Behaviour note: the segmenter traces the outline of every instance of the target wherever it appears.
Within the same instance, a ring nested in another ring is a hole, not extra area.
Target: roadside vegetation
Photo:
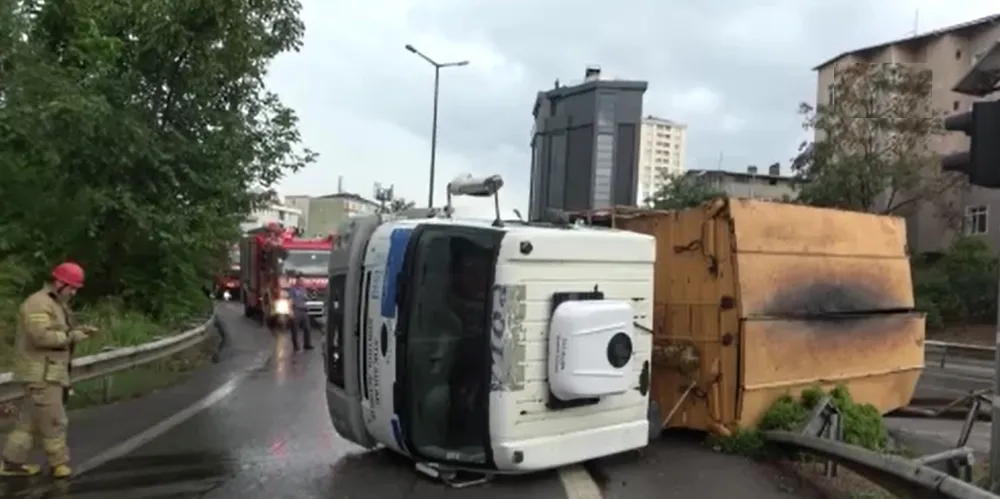
[[[856,403],[845,386],[837,386],[828,392],[817,386],[803,390],[797,397],[789,394],[778,399],[762,417],[755,428],[737,428],[730,437],[712,437],[709,442],[720,451],[751,457],[774,457],[782,454],[766,445],[761,432],[774,430],[791,431],[799,431],[807,423],[810,412],[828,395],[842,417],[843,442],[877,452],[887,451],[889,444],[889,433],[878,410],[873,405]]]
[[[273,198],[272,184],[316,159],[314,153],[300,148],[296,117],[263,83],[269,62],[280,53],[297,49],[304,31],[297,1],[226,2],[155,0],[19,0],[0,4],[0,207],[0,372],[9,368],[18,303],[48,280],[48,271],[61,260],[77,260],[86,270],[86,285],[74,304],[77,322],[102,328],[96,339],[78,345],[77,356],[142,343],[178,330],[211,311],[206,289],[238,233],[239,223],[256,207]]]

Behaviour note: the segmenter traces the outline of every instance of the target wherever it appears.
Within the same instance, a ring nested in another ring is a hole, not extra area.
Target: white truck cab
[[[503,181],[497,176],[479,180],[465,177],[449,184],[449,202],[442,215],[432,210],[392,220],[378,216],[351,218],[340,231],[331,256],[325,358],[328,406],[336,430],[347,439],[368,448],[381,445],[412,458],[422,470],[445,478],[456,469],[486,474],[527,472],[548,469],[644,447],[650,437],[648,413],[655,240],[644,234],[563,224],[536,224],[495,221],[451,219],[451,194],[495,195]]]

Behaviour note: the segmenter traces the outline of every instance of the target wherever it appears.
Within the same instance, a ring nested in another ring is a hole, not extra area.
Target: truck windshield
[[[307,276],[326,275],[328,271],[330,252],[318,250],[289,250],[283,264],[283,269],[287,272],[299,272]]]
[[[488,397],[490,370],[488,320],[490,289],[494,275],[495,259],[503,233],[493,229],[446,226],[430,226],[413,233],[417,240],[407,257],[409,272],[405,294],[404,311],[400,318],[404,327],[398,361],[405,371],[402,407],[408,436],[416,453],[428,459],[485,465],[489,438]]]

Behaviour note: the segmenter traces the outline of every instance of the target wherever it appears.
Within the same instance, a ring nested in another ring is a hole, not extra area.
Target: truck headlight
[[[288,299],[279,299],[274,302],[274,314],[285,315],[290,314],[291,309],[291,305]]]

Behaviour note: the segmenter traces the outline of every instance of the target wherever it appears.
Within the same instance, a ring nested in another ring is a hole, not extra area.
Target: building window
[[[959,101],[953,101],[953,110],[956,111],[959,109],[960,105]]]
[[[278,211],[277,214],[277,218],[280,222],[284,222],[286,219],[286,213],[283,211]]]
[[[988,206],[982,205],[977,206],[970,206],[966,207],[965,218],[965,233],[968,235],[979,235],[986,234],[988,229]]]
[[[961,58],[962,54],[961,50],[957,50],[955,53],[955,59],[957,60]]]

